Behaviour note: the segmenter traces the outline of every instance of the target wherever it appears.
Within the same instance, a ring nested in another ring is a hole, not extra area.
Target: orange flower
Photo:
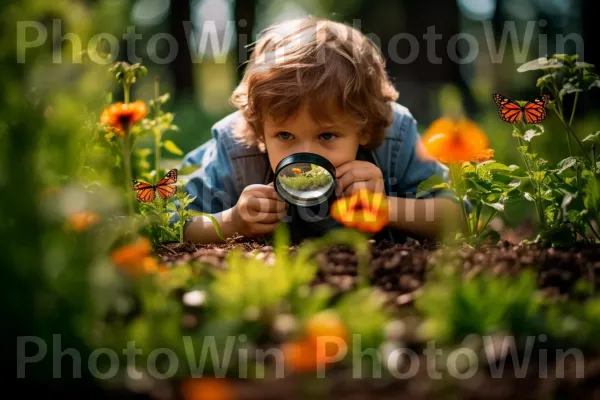
[[[495,153],[493,149],[487,149],[477,154],[469,161],[478,162],[482,162],[487,161],[493,158]]]
[[[423,145],[417,149],[418,156],[423,159],[435,159],[445,163],[461,163],[467,161],[473,161],[480,155],[488,150],[488,140],[484,132],[474,122],[464,119],[455,121],[449,118],[440,118],[432,123],[422,138]]]
[[[318,352],[315,341],[304,339],[283,343],[281,348],[284,360],[284,362],[291,371],[301,373],[310,372],[322,367],[326,364],[327,358],[325,352]]]
[[[106,124],[116,131],[117,135],[124,136],[132,125],[140,121],[149,113],[145,103],[140,100],[130,103],[125,104],[121,102],[115,103],[105,108],[101,115],[100,119],[101,123]]]
[[[297,175],[298,175],[302,174],[302,170],[299,168],[292,168],[292,172]]]
[[[142,236],[136,243],[124,246],[112,252],[112,258],[113,262],[117,265],[134,264],[139,263],[146,257],[150,255],[151,249],[151,245],[150,241],[146,238]]]
[[[223,378],[201,377],[203,378],[188,378],[182,382],[182,392],[184,400],[233,400],[239,398],[238,394],[232,384],[227,379]]]
[[[77,232],[81,232],[85,230],[89,227],[96,224],[100,220],[100,216],[94,212],[80,211],[82,212],[74,212],[69,215],[68,223],[71,228]]]
[[[329,310],[327,311],[323,311],[315,315],[308,320],[304,329],[307,337],[311,340],[316,342],[319,337],[326,337],[326,336],[339,338],[345,341],[348,337],[348,332],[343,322],[335,312]]]
[[[347,227],[351,228],[355,228],[360,231],[375,233],[379,231],[385,227],[389,221],[389,202],[384,193],[374,193],[364,188],[357,191],[348,198],[342,198],[335,201],[331,207],[331,214],[333,218]]]
[[[140,238],[136,243],[124,246],[112,252],[112,260],[114,264],[135,276],[146,274],[160,273],[166,271],[166,266],[160,265],[156,259],[150,256],[151,250],[151,242],[146,238]]]

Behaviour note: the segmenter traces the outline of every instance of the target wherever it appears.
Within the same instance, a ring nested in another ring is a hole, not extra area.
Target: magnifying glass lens
[[[298,205],[309,206],[321,203],[323,200],[328,198],[334,189],[334,178],[327,169],[312,163],[299,162],[285,166],[279,173],[276,178],[276,182],[281,196],[291,203]]]

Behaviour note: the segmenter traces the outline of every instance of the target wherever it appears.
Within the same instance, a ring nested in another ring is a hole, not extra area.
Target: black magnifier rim
[[[286,199],[285,194],[280,193],[277,177],[282,170],[291,164],[304,163],[316,164],[328,171],[333,178],[333,184],[334,190],[336,184],[335,177],[336,175],[335,168],[331,162],[318,154],[306,152],[292,154],[286,157],[279,162],[276,167],[274,179],[275,184],[274,185],[276,192]],[[328,200],[326,196],[323,200],[324,201]],[[301,204],[293,203],[300,206]],[[319,205],[320,203],[314,203]]]

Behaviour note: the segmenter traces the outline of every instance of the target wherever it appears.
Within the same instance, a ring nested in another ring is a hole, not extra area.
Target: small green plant
[[[464,238],[471,245],[478,246],[486,241],[495,242],[499,239],[499,233],[488,228],[490,221],[500,213],[504,212],[504,208],[507,203],[518,199],[518,189],[524,174],[518,166],[508,166],[494,160],[488,160],[481,162],[466,162],[452,166],[453,175],[451,183],[446,183],[440,176],[435,175],[424,181],[418,186],[417,197],[421,196],[425,193],[432,190],[452,190],[459,198],[468,200],[472,209],[470,213],[464,215],[466,228],[458,239]]]
[[[428,340],[438,340],[444,343],[450,344],[459,342],[469,334],[488,335],[507,333],[521,337],[542,333],[539,316],[543,302],[542,297],[537,293],[536,278],[532,271],[524,271],[516,278],[509,276],[495,276],[489,273],[478,275],[470,279],[463,278],[459,272],[449,267],[439,266],[437,273],[425,284],[423,293],[416,301],[416,308],[424,315],[423,337]]]
[[[332,183],[333,178],[325,169],[317,165],[311,164],[311,169],[307,171],[303,171],[299,168],[293,168],[294,175],[286,176],[279,176],[279,181],[292,189],[297,190],[312,190],[324,187]]]
[[[267,266],[264,260],[244,257],[239,249],[234,249],[227,255],[226,262],[228,266],[226,271],[216,273],[216,278],[210,291],[215,298],[214,306],[218,308],[218,314],[236,319],[250,308],[258,311],[263,315],[274,315],[278,307],[287,302],[299,313],[305,306],[316,312],[310,299],[302,294],[305,287],[313,280],[318,268],[314,258],[314,254],[335,244],[349,245],[356,251],[361,269],[366,270],[369,255],[368,242],[365,236],[353,230],[342,229],[330,232],[321,238],[305,241],[296,250],[294,256],[290,255],[290,240],[288,228],[285,224],[280,224],[274,234],[274,255],[272,265]]]
[[[189,207],[195,199],[183,190],[183,183],[178,183],[178,190],[173,199],[176,201],[168,202],[167,209],[170,213],[171,218],[177,214],[178,221],[174,223],[172,228],[177,234],[178,239],[180,243],[183,243],[183,236],[186,223],[197,217],[205,217],[210,219],[219,237],[224,241],[226,240],[223,236],[217,220],[212,215],[190,209]]]
[[[141,204],[139,213],[147,219],[146,230],[147,236],[155,243],[175,240],[181,243],[184,243],[184,229],[187,223],[198,217],[204,217],[209,218],[221,240],[226,240],[223,235],[217,220],[210,214],[200,212],[190,209],[190,205],[194,202],[195,198],[183,190],[185,183],[180,180],[177,184],[177,191],[173,197],[167,200],[163,199],[159,196],[152,202]],[[177,221],[173,222],[174,217],[177,217]]]

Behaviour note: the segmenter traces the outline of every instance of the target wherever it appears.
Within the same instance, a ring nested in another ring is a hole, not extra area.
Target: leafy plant
[[[324,187],[331,183],[333,180],[332,176],[322,167],[315,165],[311,165],[311,169],[308,171],[303,171],[298,168],[292,168],[295,175],[287,176],[280,175],[278,178],[280,182],[293,189],[298,190],[310,190]]]
[[[257,310],[260,315],[269,316],[275,315],[277,308],[287,302],[296,311],[301,312],[305,305],[315,311],[303,288],[313,280],[318,268],[314,258],[314,254],[335,244],[350,245],[356,252],[362,269],[366,270],[369,255],[368,242],[364,235],[352,230],[340,229],[333,231],[318,239],[304,241],[296,250],[294,255],[290,255],[290,239],[287,225],[280,224],[274,234],[274,256],[272,265],[266,265],[264,260],[253,257],[248,258],[243,256],[240,250],[235,249],[230,252],[225,260],[228,267],[226,271],[215,273],[215,279],[211,288],[211,293],[214,297],[213,305],[217,308],[219,314],[227,318],[236,318],[246,313],[249,308]]]
[[[551,58],[540,58],[526,63],[518,68],[518,72],[534,71],[538,70],[544,73],[537,81],[537,86],[543,91],[551,93],[553,97],[548,106],[563,124],[569,151],[569,155],[553,167],[536,153],[531,150],[531,139],[544,133],[543,126],[535,125],[530,130],[521,122],[520,126],[515,124],[513,134],[519,141],[518,149],[523,157],[529,180],[526,185],[520,185],[525,199],[534,203],[537,210],[541,231],[536,240],[547,242],[553,245],[567,245],[577,240],[577,234],[587,240],[595,239],[600,241],[600,234],[592,222],[598,220],[598,215],[593,209],[593,202],[589,201],[589,193],[593,192],[598,166],[596,149],[599,136],[594,132],[581,141],[572,128],[575,113],[578,102],[579,93],[600,87],[600,77],[594,70],[594,65],[578,61],[578,55],[554,54]],[[574,94],[573,106],[568,120],[565,111],[564,96]],[[573,138],[578,145],[582,155],[576,155],[571,142]],[[592,143],[589,149],[585,147],[584,142]]]
[[[473,210],[469,213],[464,212],[467,228],[464,234],[466,241],[470,244],[477,246],[488,239],[493,242],[499,240],[499,234],[488,227],[491,220],[504,210],[505,204],[518,198],[518,188],[523,178],[523,173],[519,167],[514,165],[508,166],[493,160],[488,160],[480,162],[467,162],[451,167],[451,183],[445,183],[440,176],[435,175],[421,183],[418,187],[417,197],[426,192],[434,190],[451,190],[456,193],[458,198],[467,198]],[[485,217],[485,222],[481,219]]]
[[[218,221],[210,214],[199,212],[188,207],[194,202],[195,198],[184,191],[183,189],[185,182],[181,180],[177,184],[177,191],[171,199],[165,200],[158,196],[153,202],[145,203],[140,206],[140,213],[147,221],[146,233],[153,242],[157,243],[174,240],[184,243],[184,229],[187,223],[198,217],[204,217],[209,218],[221,240],[225,241],[226,239],[223,235]],[[174,222],[175,216],[177,220]]]
[[[124,96],[124,103],[119,102],[112,104],[103,110],[100,120],[100,126],[106,133],[105,137],[108,142],[118,149],[122,165],[125,184],[124,188],[127,206],[129,214],[132,216],[135,210],[130,185],[132,179],[132,170],[131,159],[133,147],[136,139],[140,136],[139,123],[146,115],[148,111],[144,102],[140,100],[133,103],[130,102],[130,94],[131,86],[137,81],[138,77],[147,74],[147,69],[142,65],[137,63],[132,65],[125,62],[117,62],[109,69],[109,73],[113,74],[116,81],[122,85]]]
[[[469,279],[463,278],[458,271],[440,266],[438,272],[425,284],[423,294],[416,299],[416,308],[424,315],[424,324],[421,332],[427,340],[439,340],[444,343],[457,343],[470,334],[489,335],[504,333],[514,334],[520,337],[541,333],[542,326],[539,317],[543,299],[537,292],[535,273],[529,270],[524,271],[516,277],[504,276],[495,276],[490,273],[481,274]]]

